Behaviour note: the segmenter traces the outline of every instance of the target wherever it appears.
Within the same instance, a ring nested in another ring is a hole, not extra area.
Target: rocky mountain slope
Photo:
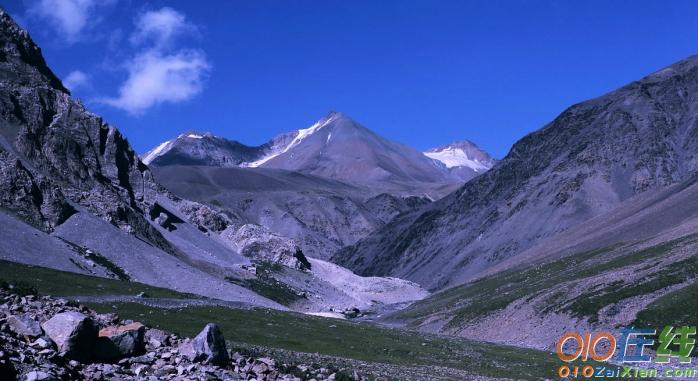
[[[388,318],[428,331],[435,331],[498,342],[552,350],[557,339],[567,330],[594,331],[625,326],[654,327],[689,324],[698,309],[695,299],[698,244],[695,232],[698,225],[698,207],[694,201],[698,191],[698,184],[694,178],[662,189],[645,192],[629,199],[611,211],[582,223],[556,236],[547,239],[520,254],[491,268],[483,278],[436,294]],[[502,331],[500,327],[513,322],[521,329]]]
[[[489,170],[496,162],[489,154],[481,149],[475,144],[467,140],[462,140],[450,144],[444,145],[425,151],[424,155],[435,160],[442,162],[448,169],[452,175],[464,181],[468,181],[476,176]]]
[[[697,110],[698,86],[698,57],[690,57],[608,94],[570,107],[548,125],[518,141],[506,157],[488,171],[445,198],[399,218],[360,242],[335,256],[334,261],[365,275],[391,275],[413,280],[432,289],[463,283],[502,261],[519,254],[544,239],[611,210],[635,195],[686,180],[695,172],[698,140]]]
[[[357,300],[328,283],[303,285],[297,279],[312,280],[308,262],[296,244],[261,234],[240,223],[230,235],[219,234],[234,225],[233,220],[214,206],[208,206],[175,196],[155,181],[150,169],[142,162],[119,131],[75,101],[47,66],[39,49],[24,30],[18,27],[6,12],[0,11],[0,188],[0,220],[5,228],[0,229],[0,259],[29,264],[37,264],[75,272],[144,283],[223,300],[281,309],[291,305],[310,311],[322,311],[332,307],[345,309],[357,304],[368,306],[371,301]],[[284,279],[297,286],[289,286],[264,271],[256,272],[257,267],[273,267],[282,264],[297,271]],[[233,143],[223,142],[228,149]]]
[[[225,139],[208,133],[189,132],[180,135],[175,139],[163,142],[142,156],[143,163],[152,166],[177,165],[200,165],[224,167],[236,167],[254,160],[264,154],[268,150],[266,146],[250,147],[238,142]]]
[[[307,256],[326,259],[339,249],[355,242],[395,217],[429,201],[425,197],[396,196],[384,193],[373,196],[367,190],[326,178],[284,170],[261,168],[231,168],[171,165],[153,168],[157,180],[180,197],[207,204],[226,212],[233,230],[247,224],[253,224],[264,228],[274,234],[292,239]]]
[[[333,112],[310,127],[280,135],[260,147],[250,147],[205,133],[185,133],[154,148],[141,158],[152,167],[158,181],[181,197],[208,204],[226,211],[235,230],[246,224],[257,225],[280,237],[294,240],[306,256],[327,259],[338,250],[354,243],[399,215],[425,203],[428,198],[439,198],[457,188],[463,181],[487,170],[494,160],[470,142],[464,141],[441,147],[426,155],[381,137],[342,114]],[[232,236],[236,231],[228,231],[227,235]]]

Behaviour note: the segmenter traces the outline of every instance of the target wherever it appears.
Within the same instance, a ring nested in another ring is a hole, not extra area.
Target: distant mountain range
[[[353,184],[371,184],[383,187],[387,184],[421,184],[427,186],[461,182],[472,178],[490,168],[495,162],[489,155],[468,141],[458,142],[431,150],[423,154],[410,147],[390,141],[374,133],[341,113],[333,112],[307,128],[282,134],[260,146],[252,147],[207,133],[193,132],[182,134],[174,139],[160,144],[142,156],[143,163],[153,166],[180,165],[199,165],[220,167],[276,168],[320,176]]]
[[[181,197],[221,208],[239,225],[252,224],[262,226],[274,233],[294,240],[307,256],[326,259],[340,249],[357,241],[390,221],[396,216],[453,191],[465,181],[482,173],[494,164],[494,159],[471,143],[466,141],[443,146],[424,154],[407,146],[392,142],[367,129],[341,113],[332,112],[309,127],[279,135],[261,146],[252,147],[207,133],[187,132],[150,150],[142,158],[153,170],[158,181]]]

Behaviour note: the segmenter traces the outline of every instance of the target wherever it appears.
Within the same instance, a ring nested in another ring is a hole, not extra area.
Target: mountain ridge
[[[527,135],[515,143],[508,155],[488,171],[472,180],[447,197],[404,216],[335,256],[333,260],[364,275],[393,275],[416,281],[432,290],[465,282],[493,265],[526,249],[541,239],[561,232],[581,222],[610,210],[632,196],[647,190],[660,188],[682,180],[697,168],[698,127],[695,123],[698,92],[698,58],[693,56],[602,96],[571,106],[543,128]]]
[[[175,139],[162,143],[142,156],[144,162],[157,166],[170,165],[198,165],[278,168],[323,176],[350,183],[383,182],[413,182],[426,184],[433,183],[445,184],[465,181],[488,169],[494,162],[486,153],[473,144],[467,149],[470,154],[474,153],[475,160],[458,164],[456,168],[450,168],[440,160],[435,160],[407,146],[387,140],[341,113],[333,111],[309,127],[302,129],[280,134],[263,145],[251,147],[233,140],[215,137],[220,143],[210,144],[204,149],[205,141],[189,138],[190,133],[181,134]],[[205,138],[214,139],[214,135],[207,133],[196,133]],[[460,147],[458,152],[464,153]],[[205,149],[210,157],[206,157]]]

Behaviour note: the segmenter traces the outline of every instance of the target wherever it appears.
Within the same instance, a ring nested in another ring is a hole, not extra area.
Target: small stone
[[[26,374],[26,381],[52,381],[57,380],[54,376],[48,373],[41,371],[32,371]]]
[[[43,330],[38,322],[30,316],[26,314],[21,315],[12,315],[7,319],[7,323],[11,331],[15,333],[20,336],[34,338],[41,336],[43,334]]]
[[[52,345],[52,343],[47,340],[43,338],[38,338],[38,339],[31,344],[31,345],[42,349],[46,349],[51,347]]]

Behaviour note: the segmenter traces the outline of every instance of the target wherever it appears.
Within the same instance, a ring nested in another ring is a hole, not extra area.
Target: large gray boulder
[[[213,323],[209,323],[205,327],[193,340],[185,342],[179,349],[179,353],[193,361],[200,361],[218,365],[225,365],[230,361],[223,335],[217,325]]]
[[[56,315],[41,325],[46,333],[56,344],[60,352],[64,353],[66,357],[77,361],[86,362],[92,357],[98,333],[98,329],[92,320],[88,317],[78,312],[64,312]]]
[[[7,319],[7,323],[11,330],[18,335],[22,336],[26,338],[35,338],[41,336],[43,333],[43,331],[38,321],[37,321],[27,314],[21,315],[12,315]]]

